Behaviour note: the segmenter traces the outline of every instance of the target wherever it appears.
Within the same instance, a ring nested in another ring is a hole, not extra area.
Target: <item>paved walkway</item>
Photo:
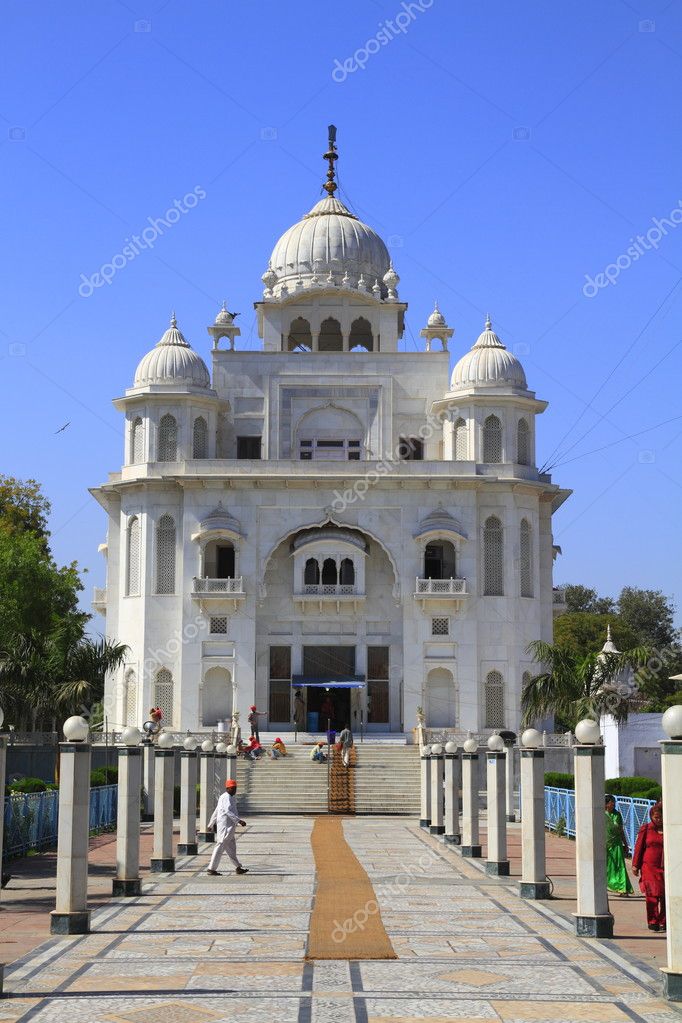
[[[385,927],[398,959],[390,961],[305,961],[305,953],[315,882],[310,836],[314,820],[269,817],[256,820],[239,839],[240,855],[252,873],[211,878],[203,874],[209,852],[178,861],[178,872],[148,882],[140,899],[113,901],[93,913],[93,934],[79,938],[52,939],[7,970],[5,988],[9,996],[0,1001],[0,1020],[77,1023],[196,1023],[250,1020],[283,1023],[367,1023],[391,1019],[404,1023],[416,1020],[511,1023],[625,1023],[680,1023],[681,1015],[656,994],[658,981],[599,942],[576,938],[565,920],[516,896],[514,883],[488,877],[426,835],[411,821],[356,817],[344,821],[345,837],[372,881]],[[365,925],[362,912],[353,920],[338,920],[338,943],[342,948],[347,930]]]

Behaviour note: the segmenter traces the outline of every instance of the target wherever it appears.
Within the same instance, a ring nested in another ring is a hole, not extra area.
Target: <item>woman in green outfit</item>
[[[607,861],[607,884],[608,890],[621,896],[628,896],[634,891],[629,878],[624,858],[629,855],[626,836],[624,830],[622,816],[616,809],[616,804],[613,796],[607,795],[605,799],[606,825]]]

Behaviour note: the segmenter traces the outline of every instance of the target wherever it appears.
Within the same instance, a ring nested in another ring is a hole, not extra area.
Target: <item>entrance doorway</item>
[[[355,672],[355,659],[356,651],[354,646],[317,646],[311,647],[303,646],[303,674],[307,680],[323,682],[328,679],[330,683],[329,689],[323,686],[306,686],[307,700],[307,711],[318,714],[318,731],[326,731],[328,717],[333,728],[339,730],[351,721],[350,689],[334,688],[333,682],[353,676]]]

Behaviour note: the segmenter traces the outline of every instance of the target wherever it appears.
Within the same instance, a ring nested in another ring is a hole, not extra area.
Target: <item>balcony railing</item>
[[[105,614],[106,610],[107,596],[107,589],[104,587],[93,587],[92,608],[102,614]]]
[[[305,584],[303,591],[304,595],[341,596],[360,596],[354,584]]]
[[[553,588],[553,603],[556,605],[565,605],[566,601],[566,590],[563,588]]]
[[[465,579],[456,579],[452,578],[446,579],[421,578],[417,577],[416,584],[415,594],[419,596],[461,596],[467,593]]]
[[[231,596],[245,596],[243,585],[243,577],[225,578],[203,578],[195,577],[193,580],[193,592],[198,595],[204,596],[208,595],[221,596],[227,595]]]

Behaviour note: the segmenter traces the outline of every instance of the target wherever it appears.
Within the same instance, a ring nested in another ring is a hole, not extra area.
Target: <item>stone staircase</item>
[[[326,814],[328,810],[328,766],[310,762],[310,745],[288,745],[288,757],[275,761],[266,758],[254,763],[239,758],[237,764],[239,812],[245,816],[262,813],[293,814]],[[392,814],[418,817],[420,801],[419,747],[396,744],[376,744],[365,741],[354,746],[355,762],[352,767],[355,810],[356,814]]]

